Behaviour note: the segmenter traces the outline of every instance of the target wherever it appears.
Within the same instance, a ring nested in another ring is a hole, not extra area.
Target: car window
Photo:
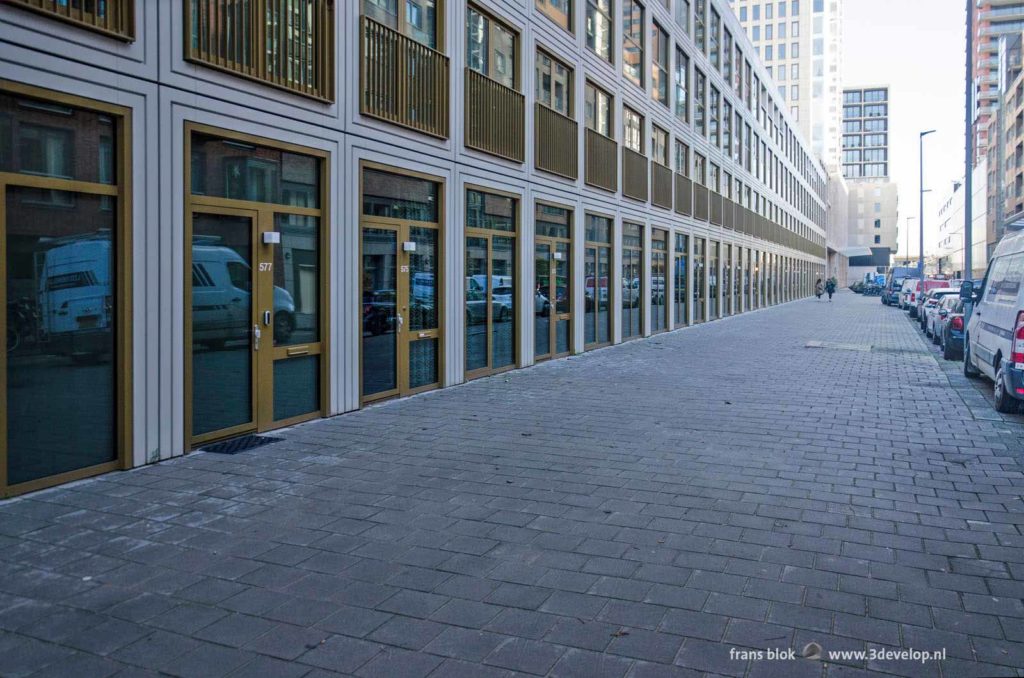
[[[998,258],[992,262],[989,273],[986,280],[986,286],[985,301],[992,303],[999,303],[1000,292],[1003,281],[1007,275],[1009,264],[1009,257],[1004,256]]]
[[[1019,253],[1006,258],[1007,262],[1006,271],[997,293],[999,303],[1008,304],[1015,304],[1017,299],[1024,273],[1024,253]]]
[[[251,289],[251,271],[249,267],[243,263],[239,262],[229,261],[226,265],[231,283],[235,288],[249,292]]]

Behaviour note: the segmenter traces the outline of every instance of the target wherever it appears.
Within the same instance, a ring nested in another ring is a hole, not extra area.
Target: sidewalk
[[[322,678],[329,676],[650,676],[1016,676],[1024,665],[1024,466],[1024,418],[999,416],[984,401],[983,391],[937,357],[901,312],[844,291],[831,303],[806,300],[467,384],[274,433],[285,440],[234,456],[203,454],[0,502],[0,676],[267,676]],[[945,651],[945,661],[870,656],[870,650]],[[795,648],[797,658],[771,661],[752,652]],[[798,657],[811,641],[822,646],[822,660]]]

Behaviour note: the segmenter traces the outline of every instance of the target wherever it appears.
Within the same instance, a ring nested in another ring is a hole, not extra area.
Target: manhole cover
[[[872,344],[847,343],[812,340],[806,343],[805,348],[815,348],[839,350],[856,351],[867,352],[872,350]]]
[[[268,444],[280,441],[285,439],[278,437],[254,435],[246,435],[211,444],[199,449],[203,451],[211,453],[232,455],[247,451]]]

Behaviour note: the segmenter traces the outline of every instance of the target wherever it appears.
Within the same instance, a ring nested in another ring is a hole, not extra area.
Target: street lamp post
[[[919,235],[920,239],[919,246],[918,278],[924,280],[924,206],[923,206],[925,190],[923,184],[924,173],[923,172],[923,141],[926,136],[935,132],[937,130],[929,130],[920,132],[919,143],[920,165],[920,190],[919,213],[918,219],[919,225]]]

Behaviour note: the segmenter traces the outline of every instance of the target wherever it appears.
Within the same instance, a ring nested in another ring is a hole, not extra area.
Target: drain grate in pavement
[[[254,449],[264,445],[283,440],[283,438],[270,436],[250,435],[242,436],[211,444],[200,449],[203,451],[211,453],[232,455]]]
[[[814,340],[809,340],[804,347],[808,348],[817,348],[839,350],[855,351],[868,352],[872,350],[872,344],[866,344],[834,342]]]
[[[930,352],[926,349],[903,347],[877,347],[877,346],[872,349],[873,352],[880,353],[907,354],[905,353],[924,355],[928,355]]]

